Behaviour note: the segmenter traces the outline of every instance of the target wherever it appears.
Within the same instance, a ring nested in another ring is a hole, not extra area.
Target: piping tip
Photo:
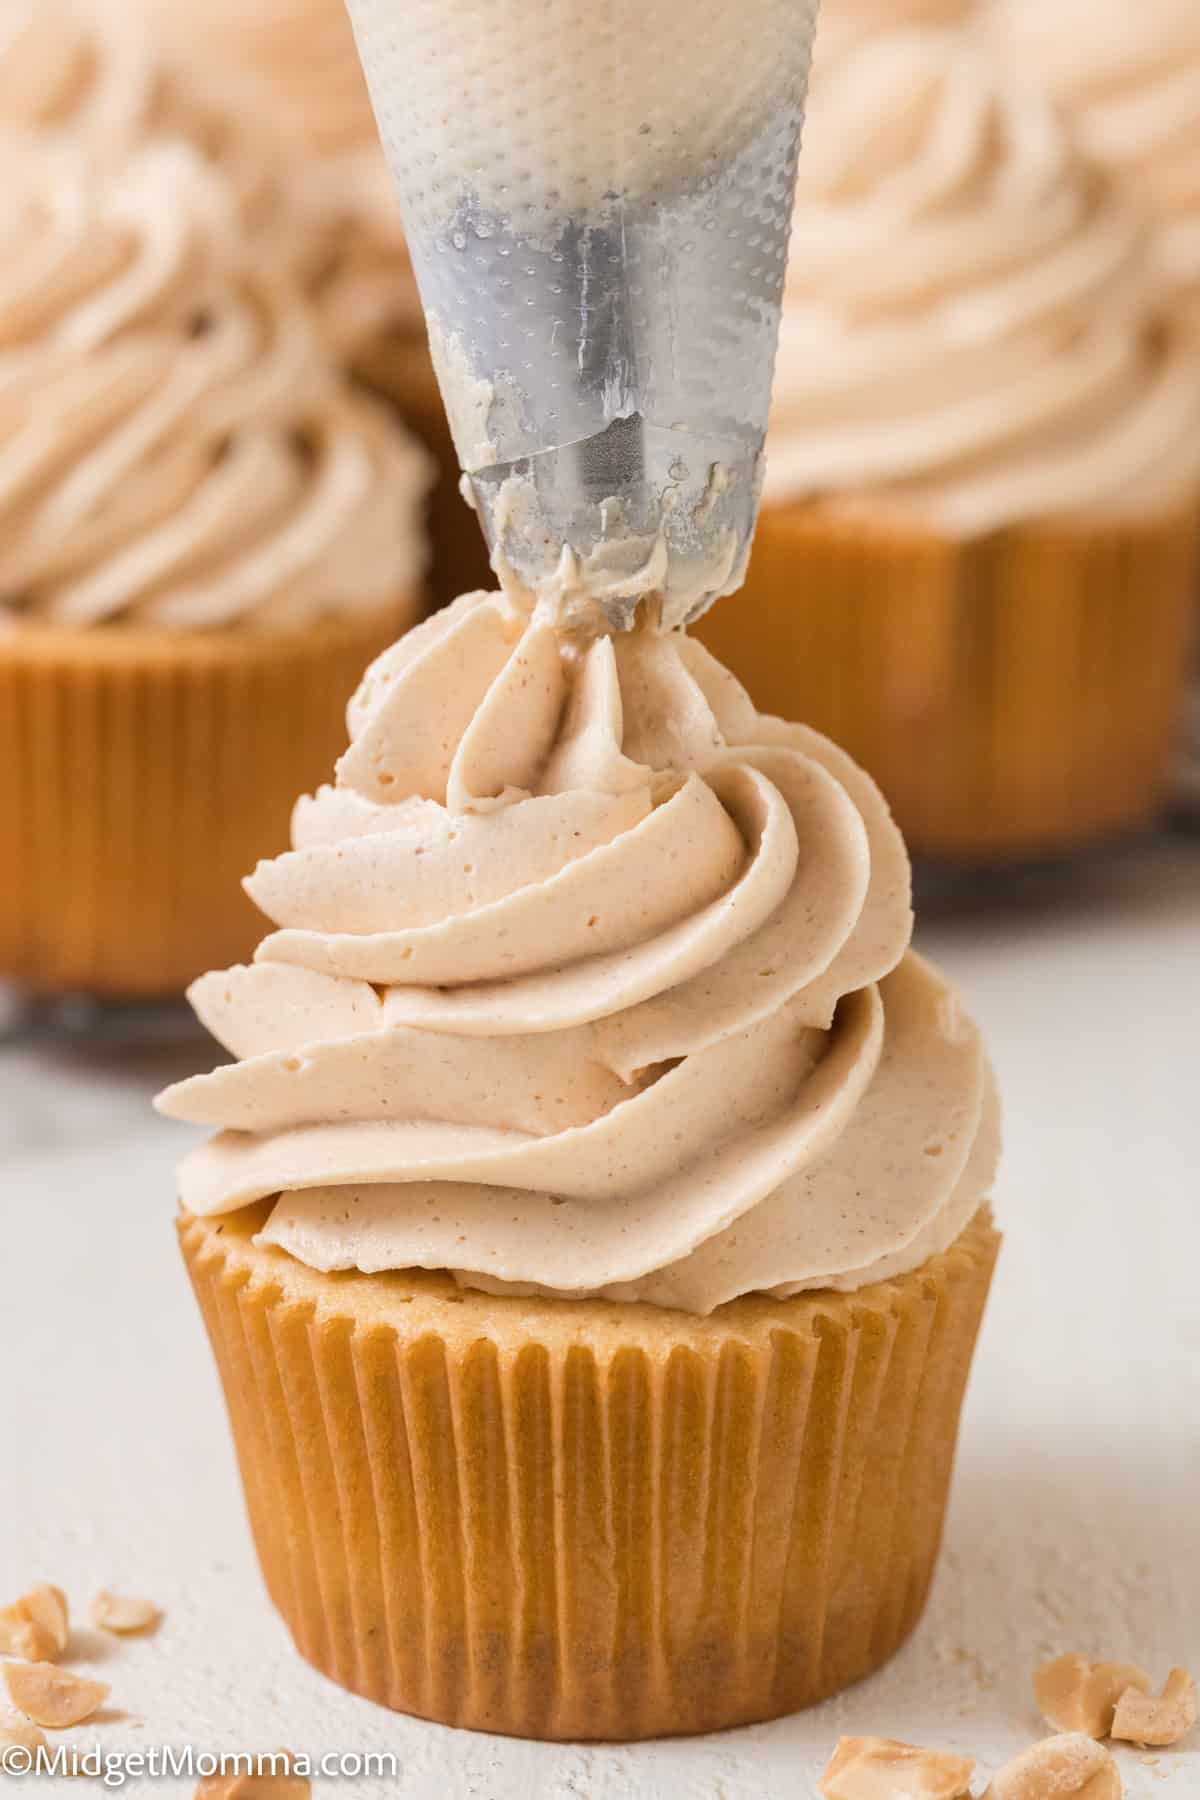
[[[741,584],[756,518],[816,0],[691,0],[684,30],[675,0],[611,0],[602,8],[576,0],[404,0],[347,0],[400,202],[440,383],[465,482],[501,577],[580,609],[600,606],[613,627],[628,627],[643,597],[656,595],[665,625],[683,623]]]

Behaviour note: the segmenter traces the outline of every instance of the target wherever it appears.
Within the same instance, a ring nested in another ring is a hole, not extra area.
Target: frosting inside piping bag
[[[369,669],[349,710],[351,741],[332,784],[296,806],[292,851],[258,866],[246,887],[273,924],[252,965],[205,976],[190,991],[195,1010],[238,1061],[170,1088],[158,1103],[170,1115],[223,1128],[182,1165],[182,1204],[207,1216],[277,1196],[262,1237],[318,1269],[449,1268],[468,1287],[642,1300],[703,1313],[742,1293],[860,1284],[910,1269],[951,1242],[986,1196],[997,1153],[997,1106],[980,1040],[944,979],[911,951],[908,858],[881,795],[850,759],[812,730],[758,714],[739,684],[696,642],[645,614],[628,634],[566,625],[545,601],[469,594],[395,644]]]

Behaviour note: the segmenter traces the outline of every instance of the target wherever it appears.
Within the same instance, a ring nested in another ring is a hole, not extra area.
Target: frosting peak
[[[317,1268],[450,1267],[465,1284],[642,1299],[703,1313],[743,1292],[857,1284],[914,1266],[955,1237],[985,1195],[995,1153],[995,1108],[979,1038],[942,980],[907,948],[911,925],[907,856],[883,800],[869,779],[818,733],[757,714],[744,691],[696,642],[645,618],[627,635],[566,630],[535,605],[484,593],[468,595],[400,641],[370,668],[349,711],[351,742],[332,785],[297,805],[291,851],[259,866],[246,886],[274,925],[251,966],[205,977],[190,992],[197,1013],[240,1061],[167,1091],[163,1111],[226,1129],[183,1164],[181,1196],[189,1211],[218,1214],[278,1194],[264,1237]]]
[[[968,537],[1029,519],[1148,514],[1189,502],[1200,480],[1200,347],[1169,323],[1166,286],[1154,264],[1141,215],[1078,148],[1053,108],[959,31],[906,31],[873,39],[836,62],[813,84],[791,244],[765,483],[766,499],[880,506]]]

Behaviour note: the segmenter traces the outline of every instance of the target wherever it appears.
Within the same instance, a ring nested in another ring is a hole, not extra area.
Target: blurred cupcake
[[[900,29],[950,27],[967,23],[976,16],[978,0],[820,0],[814,47],[814,62],[818,71],[861,44]]]
[[[89,156],[107,166],[121,160],[148,141],[167,135],[185,136],[218,169],[235,196],[246,222],[257,229],[271,221],[278,208],[278,172],[275,159],[266,154],[260,134],[246,130],[235,109],[215,107],[152,49],[144,24],[127,0],[8,0],[0,33],[0,132],[24,132],[85,147]]]
[[[245,859],[285,840],[291,792],[340,747],[344,705],[364,664],[416,614],[424,552],[419,522],[425,457],[372,402],[349,392],[298,289],[254,258],[225,189],[194,153],[177,144],[141,151],[119,170],[97,175],[85,152],[15,139],[5,147],[8,194],[0,239],[0,865],[10,872],[0,892],[0,974],[35,989],[154,994],[179,988],[221,948],[239,955],[253,939],[253,915],[237,884]]]
[[[176,0],[141,0],[175,63],[202,72],[204,89],[223,106],[251,118],[282,148],[284,164],[299,171],[285,182],[290,225],[287,247],[340,355],[363,383],[389,401],[433,453],[439,473],[429,501],[432,545],[431,597],[439,603],[491,579],[480,528],[459,494],[459,469],[428,347],[425,322],[390,178],[343,0],[264,0],[250,7],[241,0],[204,0],[204,5]]]
[[[160,1110],[222,1129],[182,1163],[180,1237],[225,1390],[265,1583],[304,1655],[332,1678],[380,1703],[458,1725],[546,1738],[621,1739],[722,1728],[810,1705],[881,1666],[917,1624],[936,1560],[964,1388],[998,1243],[986,1203],[998,1151],[998,1107],[983,1045],[949,982],[908,948],[912,922],[905,848],[878,790],[842,752],[810,729],[763,717],[701,645],[645,615],[624,634],[567,626],[550,603],[480,592],[424,622],[369,669],[349,713],[352,743],[329,784],[295,808],[292,851],[258,866],[246,885],[273,925],[250,964],[203,977],[188,997],[235,1061],[169,1089]]]
[[[1200,328],[1200,7],[1192,0],[1073,0],[995,0],[995,15],[1005,46],[1030,80],[1040,80],[1069,115],[1088,152],[1119,175],[1134,201],[1149,210],[1156,225],[1156,248],[1164,272],[1184,312]]]
[[[1172,321],[1140,220],[1107,177],[1079,153],[1048,103],[1005,76],[960,33],[910,32],[879,40],[844,59],[814,86],[789,267],[762,517],[746,587],[705,619],[700,635],[745,678],[761,706],[806,717],[839,737],[881,780],[913,845],[924,852],[970,857],[1033,853],[1112,832],[1152,816],[1168,777],[1186,674],[1200,487],[1200,351]]]

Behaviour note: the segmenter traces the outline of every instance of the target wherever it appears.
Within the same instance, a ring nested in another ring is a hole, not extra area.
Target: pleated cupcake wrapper
[[[345,706],[367,662],[393,639],[412,613],[399,605],[289,633],[175,634],[145,631],[20,629],[0,637],[0,977],[34,990],[138,995],[171,993],[206,969],[248,957],[261,934],[263,922],[239,885],[259,857],[286,849],[290,811],[298,794],[326,779],[346,741]]]
[[[706,1321],[652,1308],[460,1295],[445,1276],[322,1276],[251,1240],[266,1211],[218,1220],[180,1219],[182,1244],[222,1378],[265,1584],[305,1657],[337,1682],[385,1705],[455,1725],[541,1738],[620,1739],[709,1730],[773,1716],[818,1701],[882,1665],[914,1628],[926,1598],[940,1539],[963,1391],[999,1241],[984,1212],[945,1255],[906,1278],[854,1294],[737,1301]]]
[[[1162,520],[1095,529],[1030,525],[966,543],[811,507],[764,509],[745,588],[707,614],[697,633],[742,678],[761,709],[804,720],[833,737],[878,778],[913,849],[933,854],[985,857],[1063,847],[1146,822],[1163,799],[1177,752],[1193,630],[1200,518],[1190,510]]]

